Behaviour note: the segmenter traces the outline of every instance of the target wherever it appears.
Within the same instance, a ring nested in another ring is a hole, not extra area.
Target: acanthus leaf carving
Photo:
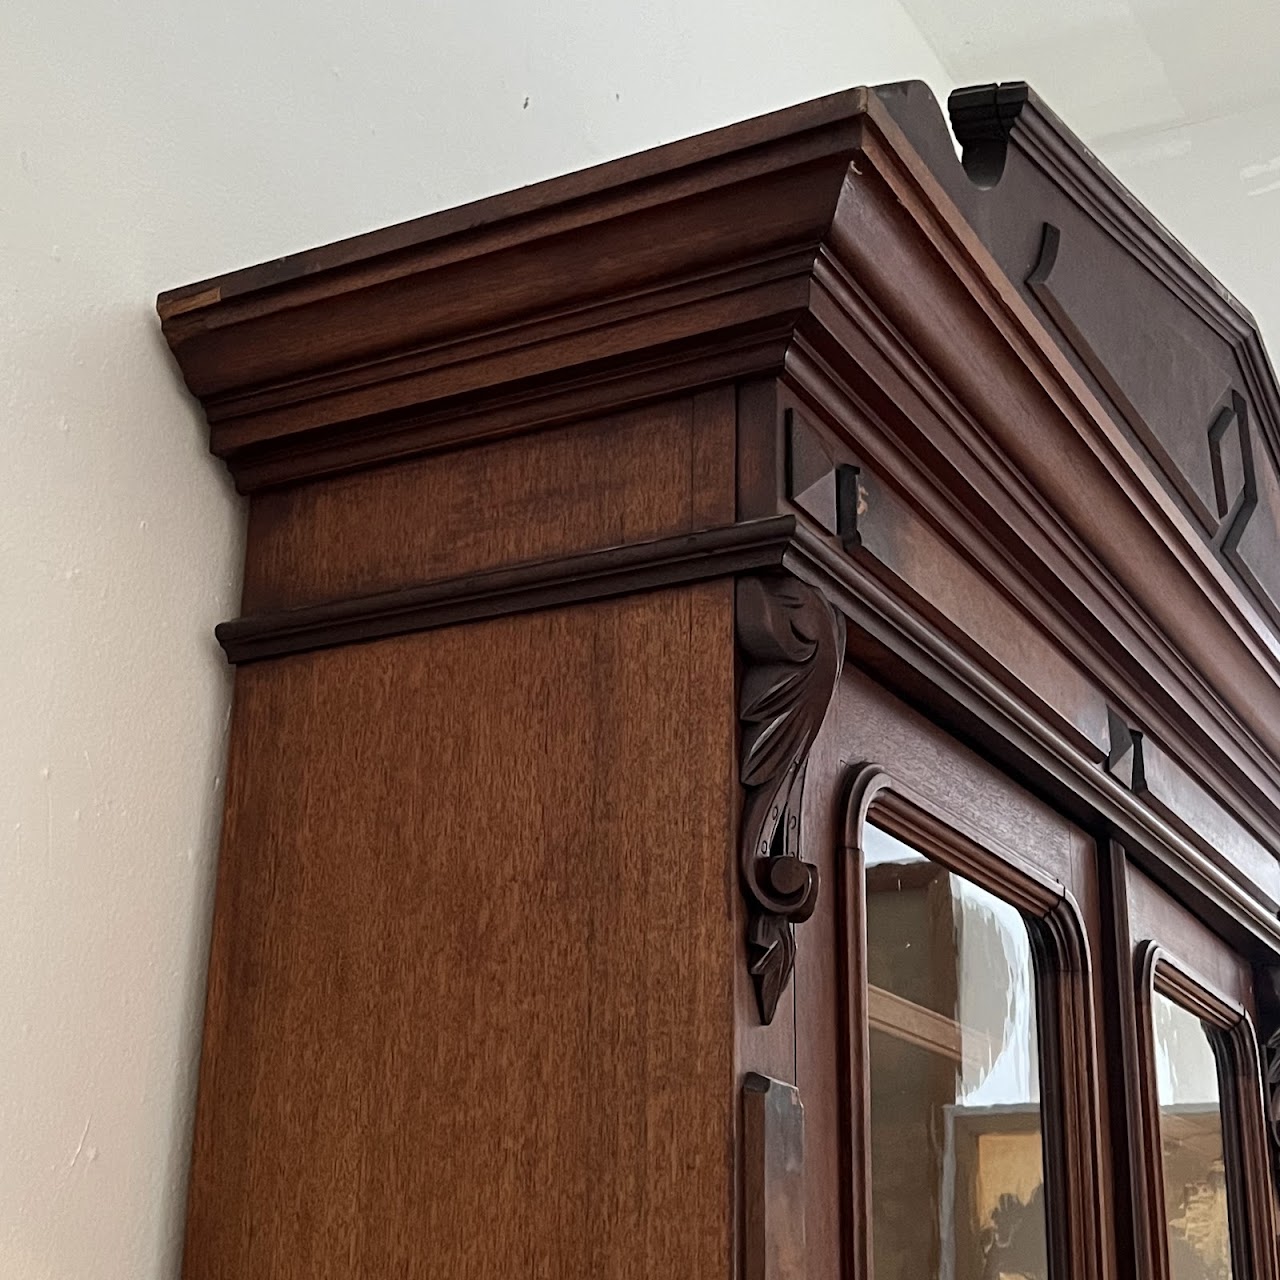
[[[1280,1030],[1276,1030],[1268,1039],[1264,1047],[1265,1095],[1266,1116],[1272,1148],[1273,1160],[1280,1171]]]
[[[1280,967],[1265,964],[1254,969],[1254,978],[1259,1020],[1259,1036],[1262,1061],[1263,1101],[1273,1172],[1280,1186]]]
[[[842,668],[845,643],[845,621],[818,590],[788,575],[742,577],[737,582],[735,615],[738,647],[743,661],[739,703],[741,729],[740,780],[746,792],[742,828],[741,873],[749,914],[747,933],[748,966],[755,983],[761,1019],[770,1023],[795,966],[795,926],[809,919],[817,905],[819,869],[801,858],[800,821],[807,756],[829,707]]]

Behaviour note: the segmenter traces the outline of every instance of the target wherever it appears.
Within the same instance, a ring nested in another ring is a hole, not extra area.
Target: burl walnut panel
[[[224,840],[218,889],[185,1266],[185,1280],[290,1280],[496,1277],[613,1280],[731,1274],[735,922],[733,583],[723,581],[259,663],[239,670]]]
[[[243,603],[245,613],[391,589],[478,570],[688,532],[734,520],[734,398],[732,388],[721,388],[532,434],[489,442],[362,472],[255,495],[252,503]]]

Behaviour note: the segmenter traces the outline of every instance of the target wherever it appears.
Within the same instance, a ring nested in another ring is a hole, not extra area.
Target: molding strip
[[[750,1071],[743,1080],[743,1135],[742,1139],[744,1267],[744,1280],[802,1280],[809,1274],[806,1249],[804,1107],[797,1087]]]
[[[782,566],[796,532],[796,517],[785,515],[712,528],[684,535],[432,581],[393,591],[244,616],[218,625],[215,633],[229,660],[238,664],[495,617]]]

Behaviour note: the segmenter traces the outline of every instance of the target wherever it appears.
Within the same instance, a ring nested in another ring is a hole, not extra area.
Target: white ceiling
[[[908,12],[957,84],[1013,79],[1027,80],[1081,134],[1092,139],[1198,122],[1280,101],[1280,3],[1275,0],[985,0],[979,5],[948,0],[902,0]]]
[[[979,5],[950,0],[900,0],[945,68],[950,86],[1011,80],[1025,80],[1179,239],[1252,310],[1271,349],[1273,363],[1280,365],[1280,0],[983,0]]]

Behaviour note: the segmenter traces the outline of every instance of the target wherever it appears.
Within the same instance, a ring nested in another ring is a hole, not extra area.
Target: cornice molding
[[[870,470],[900,486],[921,518],[937,528],[983,575],[1008,595],[1118,705],[1122,705],[1191,764],[1263,840],[1273,842],[1280,829],[1280,785],[1265,746],[1212,683],[1211,674],[1195,669],[1151,615],[1080,541],[1052,507],[994,445],[972,415],[950,395],[925,362],[838,263],[819,264],[819,275],[853,328],[841,334],[840,350],[848,349],[854,329],[862,338],[858,359],[868,362],[867,343],[901,381],[894,404],[864,400],[867,384],[855,387],[803,340],[788,359],[788,383],[823,420],[845,434]]]
[[[1280,478],[1280,386],[1250,312],[1117,180],[1026,84],[1015,83],[958,89],[948,102],[953,129],[965,152],[958,163],[931,93],[919,83],[889,86],[876,90],[910,141],[928,159],[930,170],[1024,296],[1036,297],[1055,330],[1054,342],[1089,374],[1127,428],[1145,448],[1168,490],[1204,525],[1203,537],[1227,565],[1272,629],[1280,628],[1280,578],[1268,569],[1275,537],[1239,540],[1248,518],[1231,522],[1231,540],[1215,538],[1219,520],[1207,510],[1213,426],[1227,409],[1241,424],[1241,465],[1250,466],[1248,434],[1257,435],[1256,452],[1268,472]],[[1077,298],[1092,299],[1097,341],[1065,311],[1043,296],[1044,247],[1034,271],[1028,236],[1038,242],[1042,233],[1055,242],[1064,233],[1071,248]],[[1152,324],[1151,341],[1191,344],[1167,356],[1166,373],[1157,379],[1128,337]],[[1280,499],[1273,495],[1268,503],[1271,520],[1280,518]],[[1115,291],[1102,307],[1095,303],[1110,285]],[[1200,492],[1184,468],[1190,464],[1199,477]],[[1069,234],[1054,224],[1071,221]]]
[[[816,273],[829,304],[814,308],[824,323],[805,332],[816,363],[845,385],[868,390],[868,372],[848,355],[848,325],[881,331],[886,371],[910,382],[920,432],[947,421],[953,440],[913,436],[913,445],[930,449],[936,484],[963,505],[966,519],[1000,536],[1034,579],[1050,574],[1068,598],[1095,590],[1113,596],[1141,634],[1194,669],[1198,678],[1258,746],[1273,789],[1280,771],[1280,642],[1150,472],[921,161],[888,120],[883,135],[869,127],[863,138],[868,167],[880,181],[849,185]],[[919,304],[937,288],[940,269],[965,291],[961,301],[952,289],[944,307]],[[882,406],[900,424],[915,411],[909,406]],[[1026,377],[1016,384],[1008,375],[1010,353]],[[969,340],[962,352],[953,335],[962,324]],[[801,362],[789,355],[789,371]]]
[[[807,303],[811,267],[857,147],[869,93],[860,88],[503,196],[162,295],[158,307],[164,332],[190,389],[202,400],[211,426],[211,445],[245,489],[384,460],[438,445],[430,428],[449,420],[450,443],[469,435],[468,418],[483,432],[504,405],[560,398],[560,420],[590,412],[612,388],[648,371],[650,396],[781,367],[786,340]],[[548,419],[536,408],[506,429],[527,429]]]

